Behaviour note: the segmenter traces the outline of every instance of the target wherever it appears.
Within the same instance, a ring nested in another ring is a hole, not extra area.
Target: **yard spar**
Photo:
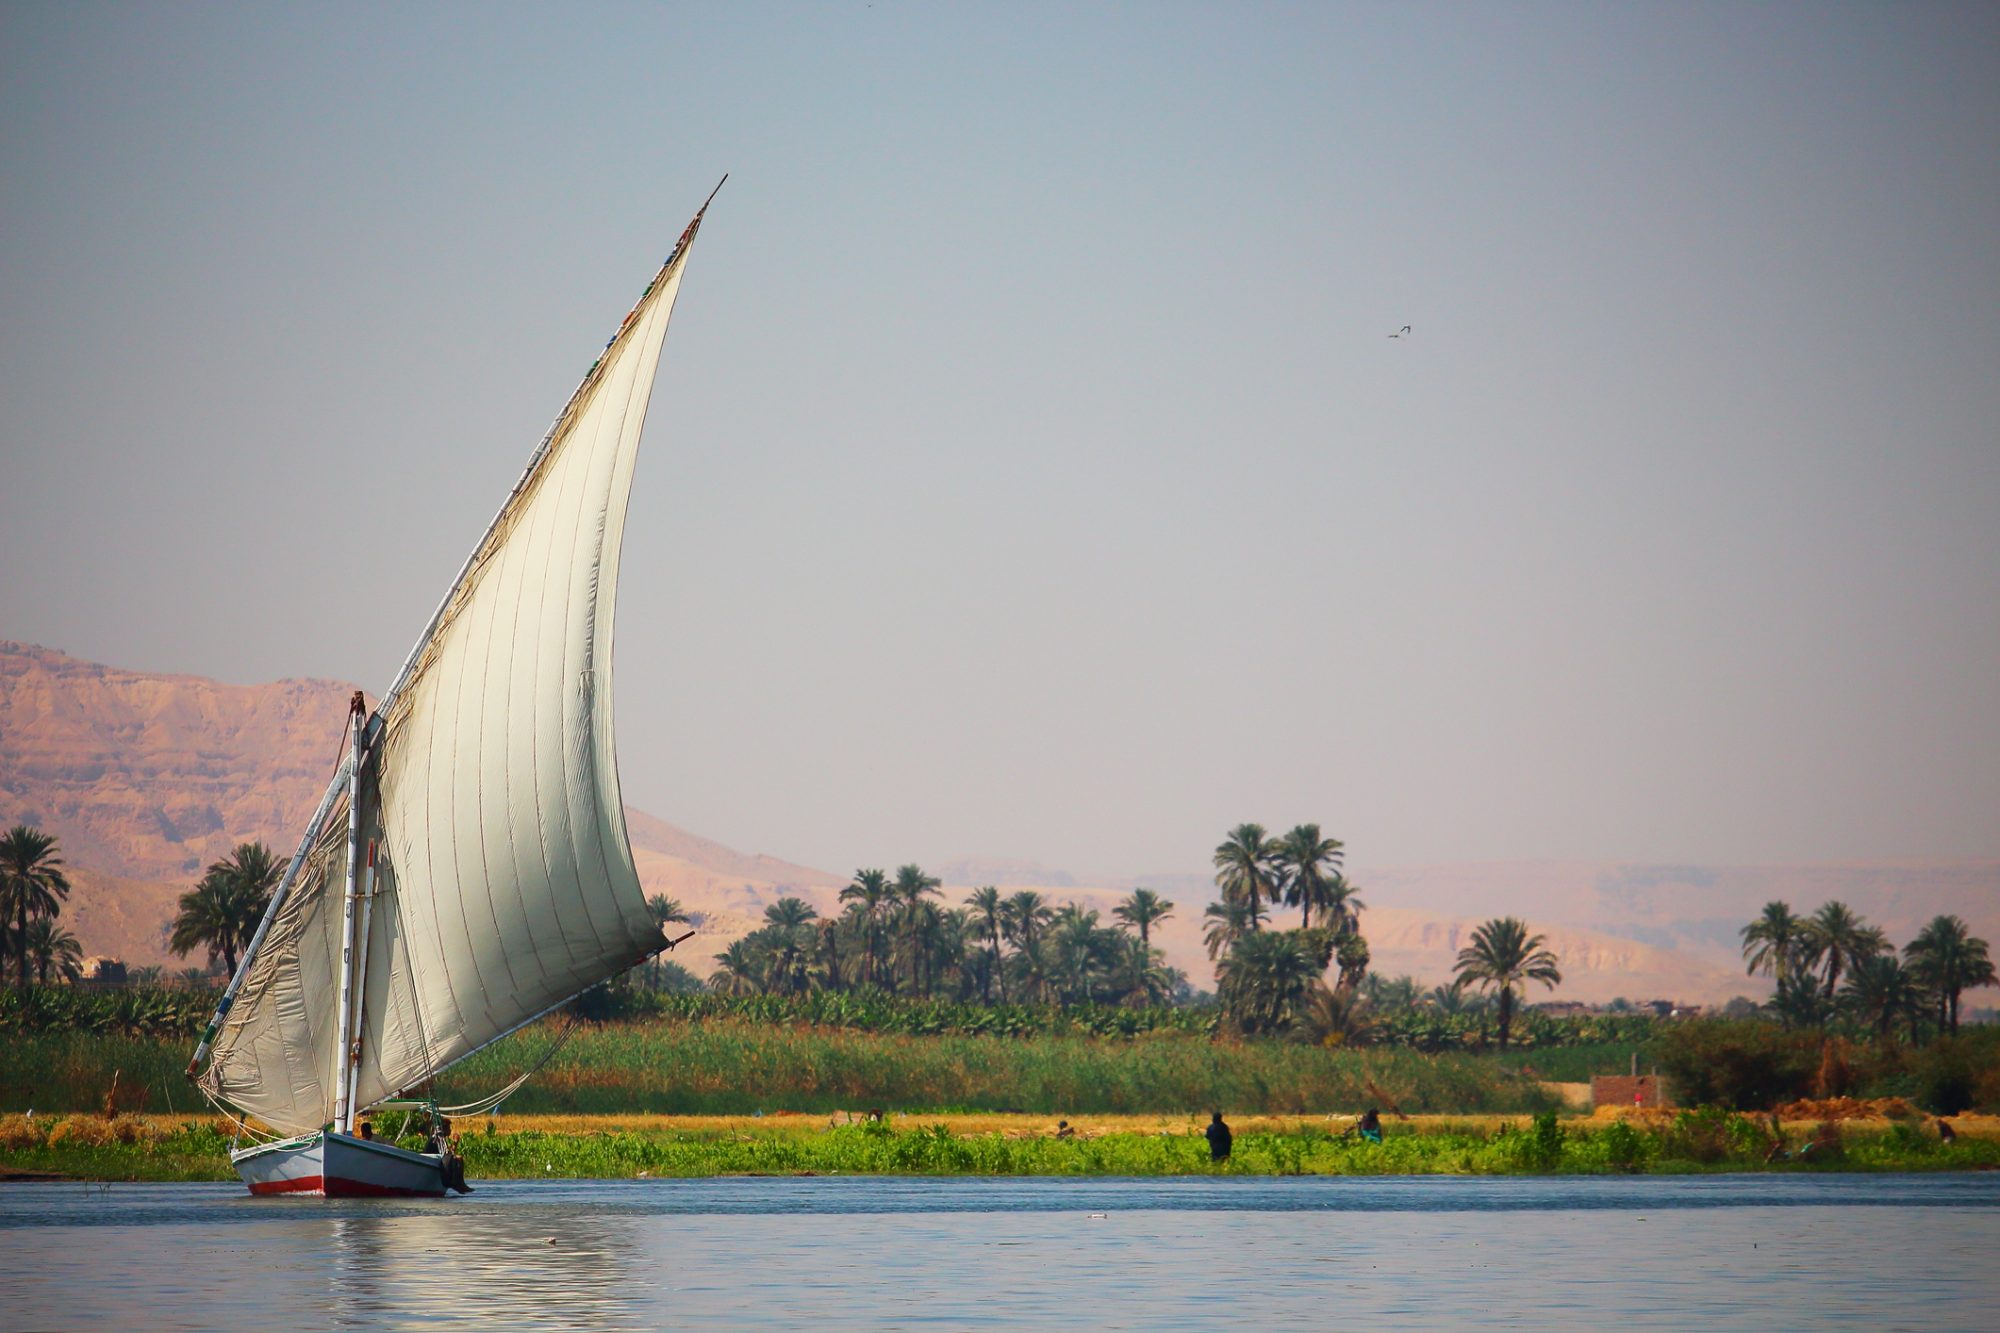
[[[252,1192],[442,1194],[452,1161],[442,1133],[419,1153],[356,1135],[358,1120],[507,1033],[658,952],[667,942],[645,906],[627,835],[613,746],[611,663],[615,588],[630,481],[664,337],[705,203],[558,417],[373,713],[356,694],[348,750],[188,1068],[206,1094],[288,1137],[231,1153]]]

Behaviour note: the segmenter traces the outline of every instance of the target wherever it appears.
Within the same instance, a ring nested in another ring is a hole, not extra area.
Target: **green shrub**
[[[1613,1170],[1631,1172],[1643,1169],[1648,1147],[1647,1138],[1623,1120],[1616,1120],[1595,1136],[1601,1145],[1606,1165]]]
[[[1810,1095],[1820,1062],[1820,1039],[1817,1033],[1787,1032],[1768,1023],[1719,1020],[1696,1020],[1669,1026],[1656,1042],[1658,1062],[1671,1081],[1677,1099],[1689,1105],[1716,1105],[1738,1110],[1761,1110]]]
[[[1956,1115],[1973,1108],[1979,1101],[1979,1084],[1982,1072],[1972,1044],[1958,1038],[1944,1037],[1914,1055],[1911,1071],[1914,1096],[1918,1104],[1937,1115]]]
[[[1717,1105],[1680,1112],[1660,1140],[1660,1156],[1706,1165],[1711,1165],[1736,1157],[1752,1157],[1767,1144],[1763,1133],[1747,1120]]]

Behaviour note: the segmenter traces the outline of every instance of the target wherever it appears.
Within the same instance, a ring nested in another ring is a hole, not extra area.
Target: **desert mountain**
[[[233,686],[197,677],[142,673],[85,662],[45,648],[0,640],[0,828],[27,822],[57,835],[73,889],[63,920],[89,953],[119,957],[131,964],[178,963],[165,949],[177,897],[237,843],[257,838],[288,855],[338,762],[351,684],[325,680],[287,680],[259,686]],[[791,892],[829,908],[843,879],[766,857],[745,855],[628,809],[635,860],[648,893],[666,893],[700,915],[702,931],[685,952],[703,973],[713,950],[753,928],[766,903]]]
[[[90,952],[118,956],[135,965],[170,961],[164,942],[175,901],[209,863],[250,838],[288,852],[336,763],[350,684],[308,678],[249,686],[100,666],[43,648],[0,640],[0,827],[29,822],[58,835],[75,887],[64,921]],[[1440,981],[1476,922],[1500,913],[1526,916],[1564,961],[1564,997],[1601,1002],[1618,995],[1709,1003],[1768,988],[1742,974],[1735,934],[1768,898],[1785,897],[1801,912],[1837,896],[1903,941],[1937,912],[1957,912],[1987,939],[2000,939],[2000,861],[1932,866],[1666,867],[1592,863],[1503,863],[1430,867],[1349,866],[1369,908],[1365,920],[1376,971]],[[681,961],[705,974],[715,952],[756,926],[766,906],[791,893],[830,913],[846,877],[728,848],[628,808],[635,859],[646,891],[675,897],[696,915],[700,933],[681,950]],[[1201,941],[1201,912],[1215,893],[1205,874],[1176,874],[1134,879],[1091,878],[1026,861],[986,858],[951,862],[940,871],[951,900],[980,883],[1035,891],[1099,911],[1104,919],[1128,889],[1143,882],[1178,903],[1157,937],[1172,963],[1206,985],[1212,973]]]

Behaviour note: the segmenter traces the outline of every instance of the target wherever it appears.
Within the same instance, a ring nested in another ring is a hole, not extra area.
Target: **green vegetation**
[[[2000,1168],[2000,1141],[1964,1136],[1948,1144],[1913,1122],[1872,1129],[1830,1126],[1776,1140],[1766,1126],[1722,1111],[1683,1112],[1657,1125],[1560,1121],[1552,1114],[1501,1123],[1461,1121],[1389,1126],[1380,1145],[1318,1124],[1239,1127],[1231,1159],[1211,1165],[1197,1118],[1153,1128],[1118,1128],[1063,1137],[908,1117],[901,1123],[824,1124],[813,1122],[624,1126],[579,1133],[486,1126],[457,1136],[473,1178],[602,1178],[830,1174],[1033,1176],[1140,1176],[1668,1174],[1756,1170],[1926,1171]],[[152,1122],[79,1116],[0,1119],[0,1156],[10,1167],[98,1179],[165,1180],[230,1179],[225,1137],[208,1121]]]
[[[169,943],[170,950],[182,958],[195,949],[205,949],[210,962],[222,961],[225,975],[234,975],[240,951],[247,947],[286,868],[261,841],[239,844],[228,857],[212,863],[196,886],[180,896]]]
[[[1393,1050],[1334,1051],[1294,1043],[1221,1041],[1163,1030],[1121,1041],[1085,1035],[1046,1034],[1016,1039],[962,1035],[915,1036],[726,1019],[614,1024],[580,1030],[542,1071],[507,1102],[507,1112],[628,1113],[726,1113],[951,1108],[1050,1113],[1191,1111],[1214,1105],[1273,1113],[1356,1111],[1372,1103],[1412,1112],[1530,1112],[1554,1104],[1534,1075],[1465,1053],[1428,1056]],[[119,1108],[162,1112],[189,1109],[191,1092],[180,1073],[186,1046],[110,1035],[67,1033],[11,1039],[0,1045],[0,1108],[59,1111],[99,1109],[117,1073]],[[541,1056],[556,1034],[546,1023],[491,1047],[438,1080],[436,1094],[446,1104],[469,1101],[507,1083]]]
[[[1508,1045],[1516,990],[1529,980],[1538,981],[1553,989],[1561,980],[1555,956],[1543,948],[1544,936],[1529,936],[1525,925],[1518,918],[1509,917],[1488,921],[1474,931],[1471,944],[1460,952],[1455,967],[1458,988],[1475,985],[1497,996],[1497,1025],[1499,1049],[1504,1052]]]
[[[59,915],[70,888],[58,851],[57,839],[27,825],[16,825],[0,837],[0,932],[4,932],[4,951],[14,964],[17,990],[26,991],[31,982],[31,949],[36,951],[44,983],[49,965],[57,957],[60,939],[69,933],[44,929],[38,947],[33,926],[50,924]],[[72,937],[69,950],[60,952],[66,962],[76,953]],[[64,976],[75,975],[65,966],[57,965]]]
[[[1740,1110],[1760,1110],[1807,1098],[1903,1098],[1936,1114],[1950,1115],[1969,1110],[2000,1112],[2000,1027],[1968,1028],[1957,1037],[1945,1036],[1919,1048],[1887,1038],[1857,1040],[1813,1031],[1788,1030],[1760,1021],[1701,1020],[1665,1025],[1652,1050],[1681,1102]]]
[[[2000,983],[1987,942],[1972,936],[1964,920],[1947,914],[1934,917],[1903,950],[1901,959],[1885,934],[1838,901],[1828,902],[1809,918],[1797,917],[1785,902],[1773,901],[1741,933],[1749,973],[1772,975],[1779,985],[1769,1010],[1786,1029],[1823,1028],[1842,1017],[1886,1040],[1903,1024],[1912,1045],[1922,1042],[1927,1034],[1958,1035],[1960,1000],[1963,990]]]

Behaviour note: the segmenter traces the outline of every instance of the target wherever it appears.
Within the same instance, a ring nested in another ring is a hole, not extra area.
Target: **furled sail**
[[[360,887],[370,905],[358,1025],[357,1105],[392,1097],[517,1026],[657,951],[663,938],[645,905],[628,843],[613,746],[611,674],[613,615],[622,532],[636,453],[661,348],[698,216],[570,403],[460,579],[403,681],[377,717],[363,763],[362,836],[368,850]],[[328,1123],[335,1108],[342,893],[346,864],[346,798],[335,804],[243,976],[201,1080],[211,1093],[285,1132],[304,1133]]]

